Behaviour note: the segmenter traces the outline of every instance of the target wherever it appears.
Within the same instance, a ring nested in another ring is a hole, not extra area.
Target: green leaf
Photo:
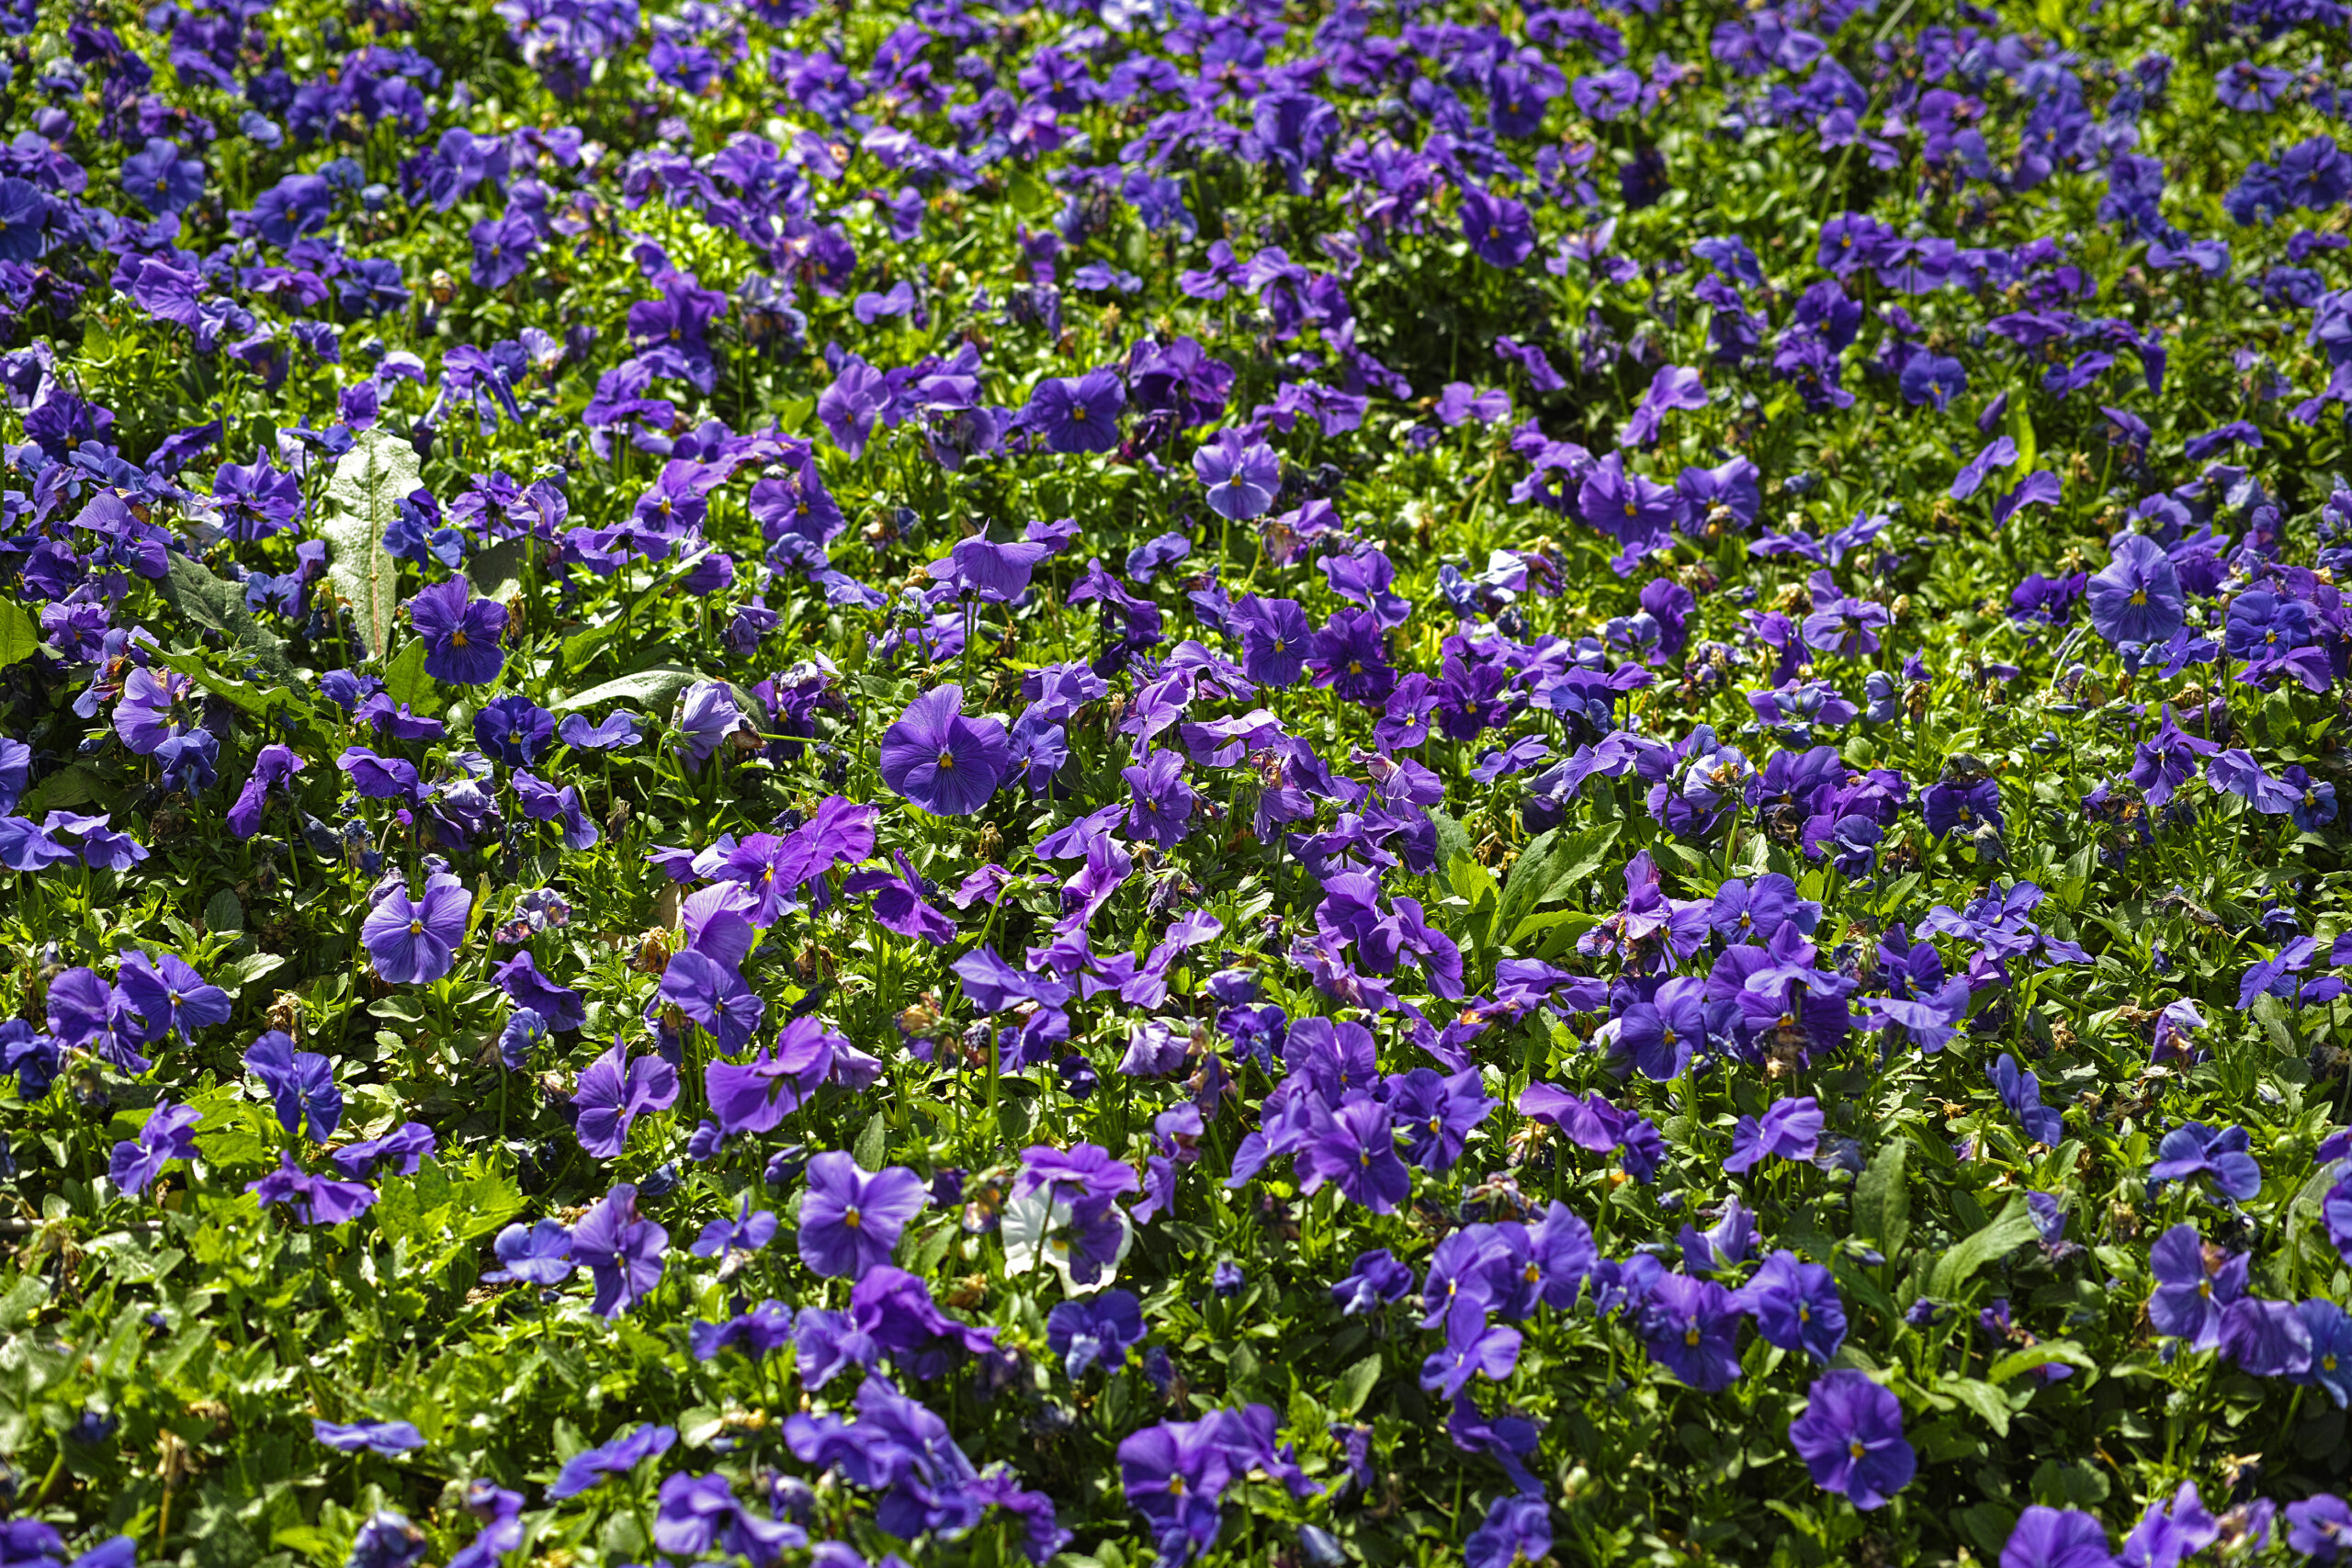
[[[1600,923],[1602,917],[1583,911],[1540,911],[1528,916],[1510,936],[1509,944],[1524,954],[1531,951],[1530,940],[1536,937],[1544,939],[1532,951],[1546,957],[1566,951],[1566,947],[1587,931]]]
[[[41,647],[41,638],[38,620],[12,599],[0,599],[0,667],[9,666],[29,657]]]
[[[879,1171],[887,1164],[888,1127],[886,1112],[876,1111],[867,1121],[855,1140],[853,1154],[857,1166],[868,1171]]]
[[[1057,198],[1051,188],[1035,175],[1024,171],[1015,175],[1006,185],[1006,200],[1019,211],[1033,217],[1051,209],[1057,203]]]
[[[1523,921],[1543,904],[1566,898],[1600,868],[1621,829],[1621,824],[1611,822],[1564,836],[1556,829],[1545,832],[1530,842],[1511,867],[1497,916],[1494,931],[1515,942]]]
[[[1998,1436],[2007,1436],[2011,1411],[2007,1396],[1991,1384],[1975,1379],[1947,1375],[1939,1379],[1937,1390],[1951,1397],[1984,1420]]]
[[[2022,1193],[2014,1197],[1996,1217],[1947,1251],[1937,1265],[1929,1295],[1951,1300],[1977,1270],[2036,1238],[2039,1233]]]
[[[1857,1182],[1854,1201],[1855,1219],[1860,1234],[1872,1242],[1891,1261],[1907,1236],[1909,1201],[1905,1171],[1908,1141],[1899,1136],[1880,1150]]]
[[[254,953],[243,956],[221,967],[216,977],[217,983],[234,994],[251,986],[284,966],[288,961],[279,953]]]
[[[488,547],[470,557],[467,564],[475,597],[504,602],[522,591],[525,539],[517,536]]]
[[[308,705],[291,686],[271,681],[254,684],[231,679],[217,671],[209,656],[195,652],[182,653],[158,652],[151,655],[154,661],[194,679],[200,686],[257,717],[265,717],[277,709],[287,707],[307,709]]]
[[[383,677],[386,693],[397,703],[405,704],[417,715],[429,716],[438,711],[442,704],[437,686],[424,668],[427,651],[423,639],[412,640],[389,665]]]
[[[2017,448],[2018,456],[2014,469],[2015,474],[2021,477],[2033,471],[2038,455],[2037,435],[2024,398],[2014,400],[2009,410],[2008,431]]]
[[[563,667],[568,672],[582,669],[604,645],[621,631],[621,622],[616,620],[600,626],[592,626],[564,638],[561,644],[561,657]]]
[[[1436,833],[1436,863],[1442,868],[1449,868],[1455,858],[1471,856],[1476,847],[1467,829],[1460,821],[1442,810],[1433,807],[1427,811]],[[1460,891],[1452,887],[1449,877],[1449,891]]]
[[[17,1278],[0,1296],[0,1331],[13,1333],[24,1327],[49,1297],[50,1286],[39,1274],[28,1274]]]
[[[2003,1551],[2018,1517],[2018,1511],[1994,1502],[1983,1502],[1957,1512],[1953,1517],[1965,1535],[1973,1541],[1987,1560],[1997,1560]]]
[[[1384,1367],[1383,1357],[1377,1352],[1354,1362],[1340,1376],[1335,1393],[1334,1410],[1342,1416],[1352,1416],[1361,1410],[1376,1387]]]
[[[389,648],[399,598],[397,561],[383,546],[384,536],[397,516],[399,505],[422,481],[414,448],[388,430],[378,428],[362,434],[336,464],[326,490],[330,509],[321,531],[330,547],[329,578],[335,590],[350,604],[359,634],[371,658],[382,659]]]
[[[204,913],[205,924],[209,932],[242,932],[245,928],[244,909],[235,892],[228,888],[221,888],[208,900]]]
[[[249,663],[264,688],[291,688],[297,678],[296,669],[284,652],[283,639],[263,625],[244,607],[241,592],[187,556],[174,555],[167,573],[155,583],[165,601],[186,620],[229,641],[232,657]],[[225,687],[236,683],[207,669]],[[163,660],[177,670],[184,667],[167,657]]]
[[[25,793],[17,808],[17,815],[36,819],[50,810],[67,809],[94,803],[110,806],[109,798],[113,794],[95,769],[77,762],[49,775]]]
[[[2021,1374],[2045,1365],[2060,1363],[2087,1371],[2098,1371],[2100,1363],[2073,1341],[2042,1341],[2002,1357],[1987,1370],[1986,1380],[1995,1384],[2002,1384]]]
[[[696,671],[681,665],[661,664],[605,682],[582,692],[558,698],[550,706],[558,712],[580,709],[611,702],[628,702],[654,705],[662,705],[699,678]]]

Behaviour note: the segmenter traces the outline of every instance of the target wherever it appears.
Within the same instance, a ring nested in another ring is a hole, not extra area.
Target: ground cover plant
[[[1384,1563],[2329,1562],[2352,1550],[2352,1076],[2340,1020],[2352,938],[2342,832],[2352,414],[2352,11],[2334,0],[1577,7],[1444,0],[914,0],[6,3],[0,6],[0,1564],[335,1564]]]

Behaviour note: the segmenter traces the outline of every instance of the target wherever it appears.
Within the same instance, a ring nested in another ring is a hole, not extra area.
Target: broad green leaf
[[[1901,1247],[1908,1230],[1909,1196],[1904,1174],[1908,1147],[1907,1140],[1898,1136],[1879,1152],[1856,1183],[1854,1208],[1858,1229],[1891,1260]]]
[[[427,651],[423,639],[412,640],[389,665],[383,677],[386,693],[397,703],[405,704],[417,715],[429,716],[440,709],[441,700],[437,686],[424,668]]]
[[[400,503],[422,482],[417,458],[410,444],[380,427],[362,434],[336,464],[328,485],[329,513],[320,531],[330,546],[329,581],[350,604],[361,638],[370,657],[381,659],[389,648],[399,598],[397,561],[383,546],[384,536],[396,518]]]
[[[1541,905],[1567,897],[1600,868],[1622,825],[1610,822],[1575,833],[1547,831],[1530,842],[1511,867],[1498,912],[1495,931],[1516,942],[1523,922]]]
[[[288,962],[283,955],[266,953],[253,953],[234,960],[220,968],[216,975],[217,982],[234,995],[284,966]]]
[[[2045,1365],[2058,1363],[2090,1371],[2098,1370],[2099,1362],[2073,1341],[2042,1341],[2002,1357],[1987,1370],[1985,1380],[1995,1384],[2002,1384],[2021,1374]]]
[[[561,644],[561,662],[568,672],[584,667],[603,646],[616,637],[623,629],[618,620],[603,625],[593,626],[564,638]]]
[[[211,932],[242,932],[245,928],[245,911],[235,892],[229,888],[221,888],[210,897],[205,908],[205,925]]]
[[[695,671],[680,665],[662,664],[604,682],[582,692],[558,698],[550,706],[559,713],[615,702],[626,702],[654,705],[662,705],[700,677]]]
[[[2033,471],[2038,455],[2037,435],[2024,398],[2014,400],[2009,409],[2008,432],[2016,446],[2018,455],[2008,483],[2013,483]]]
[[[1510,945],[1524,953],[1529,952],[1530,938],[1542,937],[1541,950],[1551,950],[1575,939],[1600,923],[1601,917],[1582,911],[1555,910],[1533,913],[1521,919],[1508,939]]]
[[[887,1114],[877,1111],[867,1121],[855,1140],[853,1155],[858,1166],[868,1171],[878,1171],[887,1164],[888,1127]]]
[[[2034,1239],[2039,1233],[2022,1193],[2014,1197],[1996,1217],[1948,1250],[1936,1265],[1932,1296],[1951,1299],[1977,1270]]]
[[[1428,814],[1436,832],[1436,862],[1441,868],[1448,867],[1457,856],[1470,856],[1476,848],[1467,829],[1457,819],[1440,808],[1430,807]]]
[[[467,568],[475,597],[504,602],[522,591],[525,540],[519,537],[502,541],[477,552],[468,559]]]
[[[1377,1352],[1354,1362],[1340,1376],[1334,1396],[1333,1409],[1342,1416],[1352,1416],[1360,1411],[1377,1386],[1384,1366],[1383,1357]]]
[[[197,653],[158,653],[151,655],[154,661],[193,678],[200,686],[259,718],[281,708],[308,709],[296,688],[266,679],[254,682],[232,680],[218,672],[207,656]]]
[[[259,684],[265,688],[291,687],[297,679],[296,669],[285,654],[283,640],[245,609],[241,592],[187,556],[174,555],[167,572],[155,585],[171,607],[187,620],[228,640],[230,660],[241,665],[250,664]],[[226,684],[234,683],[209,671]]]
[[[38,620],[13,599],[0,599],[0,667],[9,666],[29,657],[41,647],[41,637]]]
[[[1938,1391],[1954,1399],[1984,1420],[1998,1436],[2007,1436],[2011,1412],[2007,1398],[2000,1390],[1986,1382],[1975,1379],[1945,1375],[1938,1381]]]
[[[107,806],[114,792],[108,788],[96,770],[77,762],[49,775],[25,793],[16,807],[16,815],[36,819],[50,810],[69,809],[96,803]]]
[[[50,1295],[50,1285],[38,1274],[25,1274],[11,1281],[5,1292],[0,1292],[0,1330],[13,1332],[23,1327]]]

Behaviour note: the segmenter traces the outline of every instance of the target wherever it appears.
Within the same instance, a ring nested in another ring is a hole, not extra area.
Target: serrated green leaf
[[[2022,1193],[2013,1197],[1997,1216],[1947,1251],[1936,1265],[1931,1295],[1951,1300],[1977,1270],[2034,1239],[2039,1233]]]
[[[2041,1341],[2010,1353],[1995,1361],[1986,1372],[1986,1381],[1996,1385],[2005,1383],[2023,1373],[2042,1366],[2057,1363],[2089,1371],[2098,1370],[2099,1362],[2073,1341]]]
[[[2007,1397],[1991,1384],[1975,1379],[1947,1375],[1938,1380],[1938,1391],[1950,1396],[1985,1421],[1998,1436],[2007,1436],[2011,1412]]]
[[[42,647],[39,621],[13,599],[0,599],[0,667],[9,666],[29,657]]]
[[[888,1120],[884,1112],[876,1111],[867,1121],[855,1140],[853,1156],[858,1166],[868,1171],[879,1171],[888,1161]]]
[[[260,688],[291,688],[297,679],[296,669],[285,653],[283,640],[245,609],[241,592],[187,556],[174,555],[165,576],[155,581],[159,592],[183,619],[228,640],[232,660],[250,666]],[[198,666],[229,686],[236,683],[198,660]],[[175,669],[183,668],[168,655],[163,660]]]
[[[1377,1386],[1384,1366],[1384,1358],[1378,1353],[1374,1353],[1353,1363],[1340,1375],[1331,1408],[1342,1416],[1352,1416],[1361,1410]]]
[[[113,794],[96,770],[77,762],[49,775],[26,792],[15,807],[17,815],[37,819],[50,810],[68,809],[90,804],[109,805]]]
[[[417,715],[429,716],[438,711],[442,704],[438,687],[424,669],[427,649],[422,639],[412,640],[388,666],[383,679],[386,693],[397,703],[406,705]]]
[[[610,702],[628,702],[656,705],[664,703],[699,678],[697,672],[682,665],[662,664],[609,681],[590,689],[556,699],[551,707],[558,712],[581,709]]]
[[[1854,1201],[1855,1218],[1860,1233],[1877,1246],[1881,1253],[1891,1259],[1900,1249],[1908,1231],[1909,1195],[1904,1174],[1908,1147],[1907,1140],[1898,1137],[1881,1149],[1857,1181]]]
[[[329,581],[350,604],[361,639],[370,657],[381,659],[389,649],[398,604],[398,562],[383,546],[384,536],[397,516],[399,505],[422,481],[416,456],[411,445],[382,427],[363,433],[336,464],[327,487],[328,514],[319,530],[330,546]]]
[[[218,671],[207,656],[201,654],[160,652],[150,655],[156,663],[193,678],[203,688],[257,717],[265,717],[279,708],[308,708],[294,687],[272,682],[250,682],[230,679]]]

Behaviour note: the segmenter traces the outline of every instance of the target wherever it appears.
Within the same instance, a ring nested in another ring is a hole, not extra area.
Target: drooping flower
[[[660,1283],[669,1236],[666,1228],[640,1215],[637,1207],[638,1186],[617,1183],[573,1228],[571,1258],[590,1269],[595,1288],[591,1309],[607,1319],[616,1318]]]
[[[202,1115],[191,1107],[175,1105],[165,1100],[159,1101],[141,1126],[136,1139],[118,1142],[113,1147],[108,1175],[116,1189],[127,1196],[138,1196],[157,1179],[165,1165],[175,1160],[188,1161],[198,1157],[193,1135]]]
[[[279,1169],[246,1186],[263,1207],[284,1201],[302,1224],[334,1225],[348,1221],[374,1205],[379,1194],[365,1183],[339,1180],[310,1174],[296,1164],[291,1154],[281,1152]]]
[[[566,1461],[547,1494],[550,1502],[565,1500],[612,1476],[626,1475],[646,1461],[659,1456],[673,1446],[678,1433],[671,1426],[641,1425],[598,1446],[584,1450]]]
[[[612,1046],[580,1075],[571,1102],[577,1109],[575,1132],[583,1151],[597,1158],[615,1158],[624,1151],[631,1125],[639,1115],[669,1108],[678,1098],[677,1068],[658,1055],[649,1055],[628,1060],[625,1045],[616,1038]]]
[[[313,1438],[326,1447],[344,1452],[368,1451],[392,1458],[424,1446],[425,1440],[413,1424],[406,1421],[361,1421],[345,1425],[312,1417]]]
[[[343,1095],[334,1079],[332,1061],[322,1054],[295,1051],[292,1039],[281,1031],[271,1031],[262,1035],[244,1055],[245,1066],[263,1081],[272,1097],[279,1123],[289,1137],[295,1135],[307,1120],[312,1141],[324,1144],[339,1125],[344,1104]]]
[[[1744,1306],[1756,1318],[1759,1333],[1769,1342],[1783,1349],[1801,1351],[1819,1362],[1826,1363],[1843,1342],[1848,1324],[1832,1274],[1826,1268],[1797,1259],[1794,1254],[1783,1249],[1772,1252],[1738,1293]]]
[[[2192,1122],[2167,1133],[2158,1145],[2157,1158],[2149,1170],[2152,1181],[2189,1180],[2200,1175],[2211,1176],[2217,1190],[2240,1201],[2249,1201],[2260,1192],[2261,1169],[2247,1150],[2251,1135],[2242,1126],[2218,1130]]]
[[[1114,1371],[1143,1338],[1146,1331],[1137,1297],[1124,1289],[1113,1289],[1087,1300],[1064,1302],[1054,1307],[1047,1319],[1048,1343],[1055,1353],[1063,1357],[1066,1374],[1075,1382],[1095,1364]]]

